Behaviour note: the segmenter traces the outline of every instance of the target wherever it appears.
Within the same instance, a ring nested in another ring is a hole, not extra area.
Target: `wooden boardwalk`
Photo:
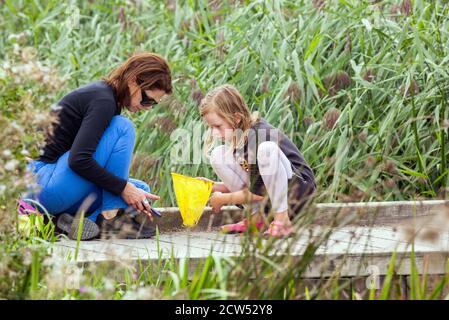
[[[404,224],[404,216],[400,217],[400,226],[397,219],[383,225],[375,225],[363,226],[355,224],[331,229],[329,238],[325,241],[321,242],[314,261],[306,273],[306,277],[319,277],[329,275],[335,271],[336,266],[342,266],[340,275],[350,277],[370,275],[369,266],[375,266],[380,275],[385,274],[393,252],[397,252],[398,260],[404,260],[400,273],[406,275],[410,273],[409,257],[412,249],[408,224]],[[214,226],[211,231],[209,222],[209,232],[206,227],[192,230],[181,229],[177,231],[162,231],[158,239],[132,240],[115,239],[111,240],[99,240],[80,242],[76,263],[92,263],[104,261],[152,261],[173,257],[177,259],[185,258],[194,264],[210,255],[221,257],[233,257],[241,255],[243,235],[227,235],[219,233]],[[422,270],[427,263],[428,274],[444,274],[449,256],[449,228],[431,206],[441,206],[440,202],[426,203],[427,214],[417,214],[418,218],[409,218],[417,230],[423,229],[414,240],[414,247],[418,269]],[[288,254],[300,257],[308,244],[329,229],[322,225],[315,225],[306,230],[302,230],[297,236],[276,242],[272,254]],[[65,239],[58,242],[51,248],[52,254],[73,259],[77,245],[75,241]],[[330,208],[325,206],[328,213]]]
[[[238,256],[242,250],[242,235],[226,235],[215,232],[192,232],[183,231],[169,234],[160,234],[159,239],[129,240],[118,239],[112,240],[99,240],[80,242],[77,262],[123,261],[128,260],[148,260],[167,259],[172,256],[177,259],[188,258],[193,262],[203,259],[209,255],[224,257]],[[328,241],[320,246],[316,256],[317,264],[323,263],[326,258],[336,264],[337,260],[348,259],[342,270],[342,276],[366,275],[368,271],[359,268],[361,264],[378,266],[380,275],[385,273],[393,251],[397,251],[398,255],[408,256],[412,249],[410,243],[406,241],[400,231],[396,231],[391,227],[379,227],[375,228],[359,227],[347,227],[333,230]],[[426,257],[432,261],[430,273],[441,274],[445,273],[445,264],[449,256],[449,236],[445,233],[436,241],[415,240],[414,247],[418,260],[422,262]],[[291,245],[288,254],[300,256],[307,245],[311,240],[308,234],[297,238],[278,242],[277,254],[282,253],[282,248]],[[53,254],[74,257],[76,245],[76,241],[70,240],[61,240],[53,249]],[[317,277],[322,275],[311,268],[306,276]],[[316,228],[314,232],[321,232],[320,228]],[[408,274],[409,270],[405,268],[404,274]]]

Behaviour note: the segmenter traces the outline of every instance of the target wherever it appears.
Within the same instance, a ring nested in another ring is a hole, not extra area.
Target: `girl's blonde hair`
[[[259,119],[258,112],[251,113],[244,99],[238,90],[234,86],[227,84],[215,88],[207,93],[205,97],[201,101],[199,107],[200,116],[202,117],[209,112],[213,111],[230,123],[235,131],[231,143],[231,148],[233,149],[242,148],[246,142],[249,130]],[[209,154],[211,150],[213,141],[212,130],[209,128],[205,144],[205,150],[206,154]],[[240,122],[236,122],[236,114],[240,115]]]

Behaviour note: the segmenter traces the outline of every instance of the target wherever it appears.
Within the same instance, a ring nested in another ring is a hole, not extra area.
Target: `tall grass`
[[[411,241],[412,250],[409,256],[393,252],[385,274],[374,282],[377,286],[369,287],[361,269],[360,276],[344,278],[343,265],[348,265],[348,256],[336,257],[318,256],[316,251],[321,246],[331,245],[329,239],[335,227],[342,227],[351,221],[336,217],[328,224],[317,228],[312,224],[314,213],[310,211],[305,215],[296,219],[297,235],[309,239],[298,257],[297,237],[280,240],[263,240],[258,234],[249,232],[242,237],[242,252],[235,257],[220,257],[211,253],[203,259],[188,258],[176,258],[174,252],[168,253],[161,250],[158,233],[154,242],[158,253],[158,259],[148,260],[149,256],[144,255],[133,261],[128,261],[118,258],[107,262],[79,263],[76,257],[63,257],[54,254],[49,256],[47,250],[55,250],[52,241],[38,245],[38,238],[29,238],[28,242],[22,240],[13,246],[11,241],[5,244],[0,252],[2,263],[16,259],[15,266],[9,266],[10,270],[20,271],[9,284],[8,295],[2,296],[12,298],[51,299],[271,299],[291,300],[290,299],[449,299],[449,272],[438,276],[429,273],[429,262],[420,267]],[[364,269],[367,261],[361,257],[360,266]],[[410,265],[408,275],[403,272],[406,265]],[[24,249],[26,254],[17,254]],[[37,226],[36,232],[43,227]],[[315,274],[312,279],[309,273]]]
[[[76,87],[100,78],[136,50],[146,50],[160,53],[168,59],[174,74],[175,93],[151,111],[137,115],[127,114],[137,123],[137,139],[131,176],[149,181],[154,192],[163,198],[156,205],[167,206],[176,205],[171,185],[170,171],[175,170],[189,175],[214,177],[208,164],[174,164],[169,155],[177,141],[170,138],[176,129],[192,130],[200,121],[197,110],[198,100],[211,88],[228,82],[239,88],[252,110],[257,110],[270,122],[283,130],[298,146],[315,171],[319,188],[316,202],[394,200],[445,197],[449,180],[447,164],[448,140],[448,4],[444,0],[384,1],[351,0],[307,1],[266,0],[246,1],[131,1],[117,0],[60,2],[53,0],[3,0],[0,5],[0,69],[1,149],[11,151],[0,154],[0,207],[2,226],[10,225],[15,196],[26,187],[23,178],[26,155],[37,157],[43,122],[51,104]],[[46,241],[54,241],[52,223],[33,230],[26,240],[14,234],[2,238],[0,288],[6,298],[123,298],[144,297],[317,299],[322,298],[402,298],[397,278],[395,255],[380,292],[355,292],[353,286],[335,276],[308,283],[301,277],[314,259],[317,248],[327,240],[330,230],[311,240],[301,259],[270,255],[276,244],[262,245],[261,240],[247,235],[242,256],[229,260],[210,257],[192,271],[188,260],[160,259],[155,264],[121,267],[112,273],[110,266],[86,268],[81,289],[73,290],[58,286],[59,273],[53,271],[68,268],[67,261],[46,261]],[[427,279],[413,269],[410,285],[411,298],[442,298],[448,280],[446,275],[430,294],[426,293]],[[306,231],[313,216],[300,216],[298,223],[301,233]],[[201,142],[200,136],[189,139],[190,147]],[[344,225],[347,221],[335,221],[331,226]]]
[[[213,175],[208,165],[174,165],[167,156],[172,145],[170,135],[175,128],[191,129],[199,119],[196,106],[198,94],[226,82],[236,85],[244,95],[251,108],[259,111],[269,122],[281,128],[296,142],[315,171],[320,189],[332,191],[322,195],[321,201],[343,200],[348,196],[362,200],[394,200],[437,197],[443,193],[448,182],[447,155],[447,50],[448,46],[447,19],[448,8],[446,2],[414,0],[411,10],[398,9],[398,1],[326,1],[322,8],[310,1],[257,1],[245,2],[223,1],[210,5],[205,1],[177,1],[175,7],[154,1],[132,3],[123,1],[77,2],[80,13],[79,26],[74,29],[63,28],[68,18],[67,5],[54,1],[6,1],[2,8],[4,34],[17,34],[27,29],[32,33],[23,45],[36,47],[40,58],[56,64],[60,73],[68,78],[67,86],[58,91],[58,97],[80,85],[101,77],[135,50],[149,50],[163,54],[169,60],[175,76],[175,103],[171,100],[149,112],[131,117],[139,124],[136,148],[140,155],[133,167],[133,175],[150,181],[154,191],[162,196],[161,205],[174,205],[174,196],[170,189],[170,170],[174,169],[190,175]],[[2,60],[7,59],[13,44],[4,36],[0,43]],[[198,139],[191,139],[190,144],[199,144]],[[395,184],[402,192],[393,192]]]

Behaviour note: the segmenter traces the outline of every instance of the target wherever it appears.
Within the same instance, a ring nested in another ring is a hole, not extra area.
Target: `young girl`
[[[264,199],[267,194],[275,218],[263,235],[278,237],[289,236],[293,231],[292,224],[289,217],[289,213],[297,213],[314,192],[316,188],[313,172],[296,146],[287,136],[272,126],[265,120],[259,117],[257,113],[251,114],[242,96],[234,86],[224,85],[210,91],[200,103],[200,115],[209,127],[209,137],[206,142],[206,149],[210,156],[211,164],[215,172],[222,182],[214,182],[212,193],[209,203],[217,214],[224,204],[243,204],[252,211],[251,221],[244,220],[234,224],[221,226],[222,231],[232,233],[245,231],[250,223],[254,223],[257,229],[261,230],[264,225],[261,209],[267,212]],[[226,143],[214,148],[212,143],[215,137]]]

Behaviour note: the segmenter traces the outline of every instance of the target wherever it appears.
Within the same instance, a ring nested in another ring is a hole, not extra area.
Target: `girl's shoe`
[[[267,237],[270,236],[276,238],[286,238],[292,235],[294,231],[292,225],[290,224],[284,224],[286,223],[280,221],[274,220],[270,225],[268,229],[264,232],[263,236]]]
[[[252,225],[248,223],[248,219],[245,219],[237,223],[224,225],[220,227],[220,231],[224,233],[231,234],[239,233],[243,233]],[[264,226],[264,222],[263,220],[259,220],[259,221],[253,224],[252,224],[256,229],[260,231],[263,227]]]

